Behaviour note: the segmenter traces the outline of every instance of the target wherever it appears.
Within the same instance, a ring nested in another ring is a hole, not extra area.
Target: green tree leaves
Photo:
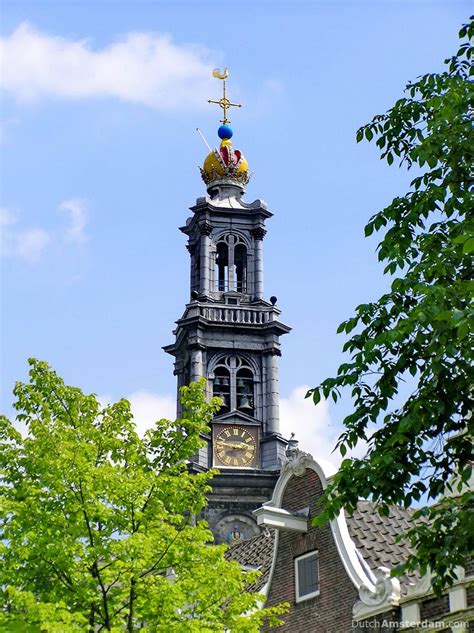
[[[384,274],[398,275],[392,282],[390,291],[373,303],[357,306],[354,316],[340,325],[338,331],[351,335],[342,348],[350,354],[350,361],[341,365],[335,378],[327,379],[309,393],[317,403],[321,394],[338,399],[341,389],[349,388],[355,409],[344,421],[345,430],[337,444],[343,456],[361,440],[369,442],[365,459],[345,459],[326,494],[326,506],[319,523],[335,516],[343,506],[354,508],[359,496],[370,496],[380,504],[380,512],[386,512],[390,504],[432,503],[417,514],[425,518],[407,534],[418,551],[398,571],[420,567],[434,571],[434,588],[439,592],[453,580],[455,566],[464,564],[474,548],[473,492],[465,489],[472,467],[472,336],[474,320],[472,304],[472,252],[474,248],[472,180],[474,141],[472,109],[474,97],[472,64],[474,25],[472,20],[459,31],[462,42],[457,55],[446,61],[446,72],[426,75],[407,85],[406,94],[385,114],[379,115],[357,132],[356,141],[376,139],[382,159],[423,170],[411,183],[412,188],[370,219],[365,229],[365,236],[386,229],[378,248],[378,260],[385,263]],[[407,384],[413,388],[408,396],[400,394]]]
[[[225,561],[223,547],[208,547],[213,538],[205,523],[195,519],[205,504],[212,473],[190,475],[185,462],[201,445],[200,434],[208,431],[208,425],[219,404],[217,398],[206,404],[202,382],[182,388],[183,418],[175,421],[161,420],[141,438],[137,435],[128,400],[102,406],[94,395],[85,395],[78,389],[66,385],[46,363],[30,359],[30,382],[15,385],[17,418],[27,424],[28,434],[24,439],[7,418],[0,416],[0,592],[1,596],[0,629],[7,631],[136,631],[200,631],[237,630],[257,632],[264,621],[276,623],[283,608],[257,610],[260,598],[243,590],[250,578],[236,563]]]

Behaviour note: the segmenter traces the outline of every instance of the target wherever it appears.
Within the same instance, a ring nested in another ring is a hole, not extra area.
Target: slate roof
[[[396,506],[392,507],[388,516],[384,517],[378,514],[376,504],[369,501],[359,501],[357,508],[352,516],[346,515],[349,533],[358,550],[370,568],[374,570],[381,566],[392,568],[404,560],[412,550],[406,541],[396,542],[396,535],[406,531],[412,524],[411,511]],[[254,591],[260,590],[268,581],[272,562],[275,539],[275,532],[271,529],[263,533],[244,541],[239,541],[229,547],[226,553],[226,559],[238,561],[243,566],[259,567],[262,573],[257,582],[248,588]],[[415,580],[416,575],[400,576],[402,594],[406,593],[406,585]]]
[[[229,560],[233,560],[239,562],[243,567],[248,566],[252,568],[259,567],[261,574],[256,582],[248,586],[249,591],[259,591],[268,582],[271,566],[275,541],[275,530],[267,530],[258,535],[246,540],[238,541],[230,546],[224,556]]]

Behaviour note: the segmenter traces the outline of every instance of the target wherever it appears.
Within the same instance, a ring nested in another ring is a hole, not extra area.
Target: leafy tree
[[[391,289],[376,302],[358,305],[354,316],[340,325],[338,331],[351,335],[342,349],[350,353],[350,360],[339,367],[336,377],[327,379],[308,393],[317,403],[322,396],[338,400],[344,387],[350,390],[354,409],[344,420],[345,429],[337,444],[342,456],[362,441],[369,443],[364,459],[345,458],[325,496],[326,506],[319,523],[335,516],[343,506],[353,510],[359,497],[371,497],[380,503],[380,513],[388,513],[390,504],[419,505],[414,518],[419,519],[407,535],[416,552],[398,569],[398,573],[419,568],[422,573],[432,569],[434,590],[438,593],[455,578],[455,566],[465,564],[467,557],[474,549],[474,496],[467,484],[472,471],[472,326],[472,255],[474,240],[471,192],[474,141],[472,110],[474,99],[471,62],[474,24],[472,20],[459,31],[461,42],[457,54],[446,61],[447,69],[441,73],[424,75],[406,87],[405,94],[387,113],[376,117],[357,131],[357,141],[375,139],[382,157],[391,165],[395,159],[416,173],[409,190],[371,218],[365,229],[365,235],[385,231],[378,247],[378,259],[385,263],[384,273],[391,276]],[[401,392],[402,384],[412,392],[406,398]]]
[[[141,438],[136,432],[128,400],[102,407],[95,395],[85,395],[80,389],[67,386],[46,363],[30,359],[30,383],[15,384],[17,418],[27,424],[28,434],[24,438],[4,415],[0,418],[1,509],[0,514],[0,589],[1,593],[0,630],[5,631],[46,631],[62,633],[76,631],[217,631],[257,632],[264,621],[277,625],[284,608],[261,609],[258,594],[245,592],[246,584],[255,579],[255,574],[244,572],[237,563],[224,560],[224,546],[209,546],[212,536],[205,522],[194,520],[205,504],[211,474],[190,475],[185,462],[200,446],[199,434],[208,430],[207,425],[220,404],[217,398],[206,404],[201,381],[182,389],[184,416],[175,422],[161,420]]]

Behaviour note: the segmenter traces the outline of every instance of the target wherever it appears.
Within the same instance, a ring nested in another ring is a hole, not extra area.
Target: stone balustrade
[[[275,310],[263,310],[260,308],[254,308],[238,306],[227,306],[199,306],[199,315],[211,322],[248,324],[250,325],[257,324],[262,324],[276,320]]]

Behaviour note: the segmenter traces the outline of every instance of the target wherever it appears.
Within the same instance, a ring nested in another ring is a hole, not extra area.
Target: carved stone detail
[[[250,230],[250,233],[255,240],[263,240],[267,232],[263,227],[257,227],[255,228]]]
[[[209,236],[211,233],[213,228],[211,224],[207,222],[203,222],[205,223],[199,225],[199,231],[201,235],[204,235]]]
[[[276,356],[281,357],[282,355],[281,350],[275,348],[271,348],[271,349],[264,350],[263,353],[265,355],[272,356]]]
[[[414,582],[409,583],[407,587],[407,596],[415,596],[427,594],[432,591],[432,574],[429,572],[422,577]]]
[[[373,589],[366,585],[361,585],[359,592],[359,596],[360,600],[354,605],[353,613],[356,616],[368,611],[374,612],[374,608],[378,611],[391,606],[398,605],[401,593],[399,578],[390,577],[390,570],[386,567],[379,567],[374,573],[376,579],[375,588]]]
[[[195,254],[196,248],[196,244],[194,244],[188,243],[186,246],[187,249],[191,256],[192,256]]]
[[[311,455],[298,449],[295,449],[290,452],[287,459],[283,464],[281,474],[282,475],[289,473],[299,477],[304,475],[307,468],[310,468],[314,460]]]

